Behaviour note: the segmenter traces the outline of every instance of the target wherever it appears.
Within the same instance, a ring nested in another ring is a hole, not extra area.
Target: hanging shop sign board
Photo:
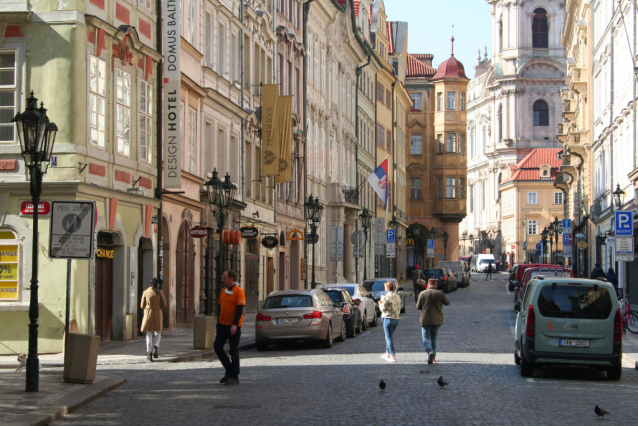
[[[247,239],[251,239],[255,238],[259,235],[259,231],[256,227],[250,226],[245,226],[238,229],[241,233],[242,238]]]
[[[192,228],[191,228],[190,232],[190,236],[193,238],[203,238],[208,236],[208,229],[203,226],[199,225]]]
[[[263,247],[270,249],[275,248],[279,245],[279,240],[274,236],[266,236],[262,239],[261,243]]]
[[[33,202],[30,200],[20,200],[20,211],[19,216],[33,216],[34,209],[33,208]],[[51,211],[51,205],[50,201],[40,201],[38,205],[38,216],[49,216]]]
[[[292,229],[292,230],[288,232],[286,236],[286,240],[291,241],[303,241],[304,239],[304,235],[303,231],[296,229]]]
[[[577,245],[577,248],[583,250],[587,248],[588,246],[587,242],[583,241],[579,241]]]
[[[316,244],[319,240],[319,235],[317,234],[314,235],[314,240],[312,235],[311,233],[305,235],[305,243],[308,244]]]
[[[93,258],[94,252],[95,203],[92,201],[53,201],[51,207],[51,211],[49,249],[49,257],[57,259],[88,259]]]

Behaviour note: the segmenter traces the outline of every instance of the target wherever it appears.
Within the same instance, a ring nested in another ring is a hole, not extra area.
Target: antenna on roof
[[[452,34],[451,41],[452,45],[451,52],[451,56],[454,56],[454,52],[453,48],[454,40],[455,40],[453,34],[454,29],[454,25],[452,25]]]

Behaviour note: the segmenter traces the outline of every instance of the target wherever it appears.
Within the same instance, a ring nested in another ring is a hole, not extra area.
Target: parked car
[[[423,287],[419,289],[419,293],[427,288],[427,283],[430,278],[433,278],[437,280],[437,287],[438,289],[447,293],[451,291],[451,287],[453,283],[448,282],[448,275],[446,271],[442,268],[427,268],[423,270],[425,277],[424,279],[426,283]]]
[[[360,315],[361,317],[362,329],[366,330],[368,325],[375,326],[377,325],[377,320],[375,302],[374,300],[368,292],[362,285],[351,283],[341,283],[339,284],[326,284],[319,287],[322,289],[333,288],[335,287],[342,288],[348,291],[354,302],[359,308]]]
[[[569,278],[574,277],[574,272],[570,269],[552,265],[546,265],[541,267],[533,267],[527,268],[523,274],[522,280],[518,285],[515,291],[515,302],[521,300],[523,293],[524,295],[525,288],[528,282],[535,277],[542,276],[545,278]]]
[[[346,325],[341,308],[336,308],[327,294],[321,290],[314,289],[310,290],[297,290],[279,291],[270,293],[257,313],[255,322],[256,340],[257,350],[266,350],[269,344],[279,341],[304,340],[321,340],[324,347],[328,348],[332,347],[334,339],[342,341],[346,338]]]
[[[560,265],[536,264],[516,264],[510,271],[510,277],[509,281],[508,286],[509,291],[514,291],[516,286],[522,282],[523,274],[526,269],[532,267],[540,267],[553,266],[560,267]]]
[[[335,287],[333,288],[327,288],[323,290],[330,298],[336,307],[342,309],[344,314],[344,320],[346,323],[346,334],[348,338],[353,338],[357,334],[362,332],[362,325],[361,316],[359,312],[359,307],[353,300],[347,290]]]
[[[405,313],[406,305],[406,298],[413,296],[412,292],[406,292],[403,287],[401,287],[396,279],[392,278],[379,278],[375,279],[367,280],[363,282],[363,286],[371,295],[375,301],[376,305],[376,312],[378,317],[382,316],[379,306],[379,301],[382,296],[386,294],[384,285],[386,281],[393,281],[397,290],[397,294],[401,300],[401,308],[400,313]]]
[[[618,301],[612,284],[596,280],[569,278],[542,278],[540,276],[528,282],[522,302],[516,304],[517,315],[515,327],[515,363],[520,366],[520,374],[525,377],[531,377],[535,367],[556,364],[578,364],[605,370],[609,380],[620,380],[622,372],[622,321]]]
[[[470,280],[470,272],[468,267],[466,263],[462,261],[446,261],[442,262],[438,262],[438,266],[452,271],[456,277],[457,283],[460,287],[465,287],[469,286]]]
[[[493,254],[478,254],[471,257],[471,263],[470,267],[472,272],[481,273],[487,272],[488,265],[491,263],[495,269],[496,261]]]

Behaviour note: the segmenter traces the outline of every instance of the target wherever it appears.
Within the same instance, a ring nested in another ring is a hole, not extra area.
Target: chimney
[[[433,55],[431,54],[413,54],[414,57],[424,64],[430,67],[432,67]]]

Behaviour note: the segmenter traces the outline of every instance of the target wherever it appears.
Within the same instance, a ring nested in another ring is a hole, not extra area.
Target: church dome
[[[453,49],[454,37],[451,38],[452,44],[452,50],[451,57],[447,60],[440,64],[436,73],[431,79],[448,78],[463,78],[468,79],[465,73],[463,64],[454,57]]]

